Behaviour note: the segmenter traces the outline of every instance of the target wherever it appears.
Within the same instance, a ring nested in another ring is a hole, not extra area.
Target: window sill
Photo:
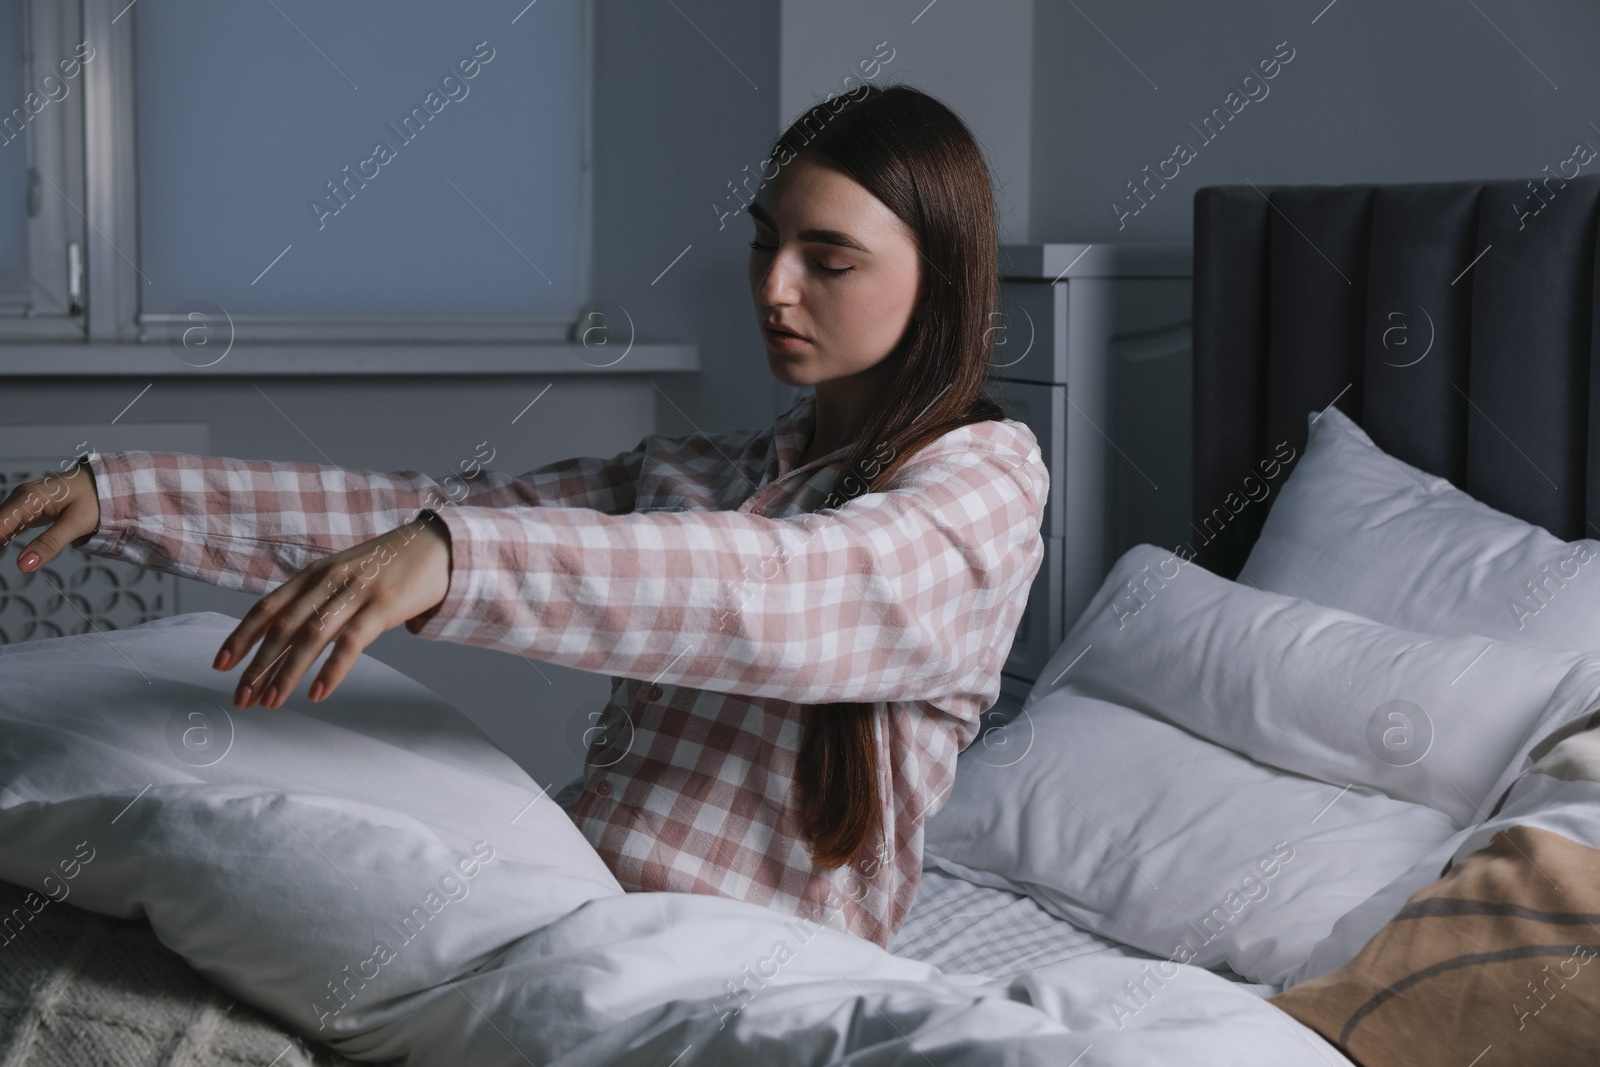
[[[318,342],[234,344],[222,357],[202,367],[209,354],[179,348],[183,358],[168,345],[131,342],[82,343],[0,343],[0,377],[202,376],[449,375],[509,375],[682,373],[700,370],[698,344],[666,342],[635,343],[621,351],[572,343],[374,343]]]

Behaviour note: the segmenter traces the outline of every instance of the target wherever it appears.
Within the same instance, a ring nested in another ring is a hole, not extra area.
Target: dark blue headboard
[[[1568,539],[1600,535],[1600,423],[1596,407],[1596,232],[1600,177],[1548,178],[1538,180],[1331,186],[1212,186],[1196,190],[1194,222],[1194,508],[1199,562],[1231,579],[1242,566],[1286,471],[1268,483],[1273,495],[1253,503],[1240,487],[1253,474],[1255,494],[1281,442],[1303,452],[1307,413],[1334,402],[1391,454],[1454,483],[1481,500]]]

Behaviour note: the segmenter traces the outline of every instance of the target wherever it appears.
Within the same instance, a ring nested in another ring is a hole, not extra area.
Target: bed
[[[208,612],[0,650],[0,868],[8,927],[0,1038],[8,1063],[712,1063],[1389,1064],[1457,1061],[1438,1003],[1391,995],[1369,1008],[1366,982],[1396,984],[1367,954],[1380,943],[1404,961],[1440,942],[1401,943],[1397,916],[1483,869],[1476,859],[1509,842],[1583,882],[1599,838],[1600,597],[1583,581],[1600,510],[1591,470],[1598,179],[1574,179],[1534,196],[1524,183],[1200,189],[1195,200],[1194,541],[1178,546],[1128,546],[1022,702],[1005,702],[962,760],[949,802],[929,823],[924,883],[889,951],[721,897],[621,893],[547,795],[439,697],[366,657],[332,702],[230,713],[225,684],[203,662],[234,621]],[[1584,983],[1499,1015],[1524,1024],[1480,1051],[1481,1062],[1560,1062],[1572,1022],[1600,1018]],[[1506,974],[1450,971],[1449,998],[1502,1005]],[[1549,961],[1582,971],[1591,934],[1578,929]],[[1466,933],[1518,961],[1523,930]],[[1485,905],[1546,889],[1470,883]],[[1600,915],[1600,902],[1543,898],[1544,910]],[[1405,1032],[1425,1031],[1437,1055],[1418,1055]]]

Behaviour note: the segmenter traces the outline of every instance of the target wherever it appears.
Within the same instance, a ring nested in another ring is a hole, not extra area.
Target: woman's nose
[[[757,289],[757,296],[760,302],[768,306],[782,306],[794,303],[798,295],[793,273],[785,258],[780,255],[775,255],[767,267]]]

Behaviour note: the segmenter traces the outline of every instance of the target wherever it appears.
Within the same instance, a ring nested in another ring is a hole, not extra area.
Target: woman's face
[[[913,234],[889,208],[844,173],[800,156],[791,160],[746,209],[755,223],[749,269],[753,299],[773,375],[788,385],[803,386],[862,373],[882,361],[901,339],[912,313],[920,282],[920,253]],[[770,331],[773,321],[804,338],[798,341]]]

